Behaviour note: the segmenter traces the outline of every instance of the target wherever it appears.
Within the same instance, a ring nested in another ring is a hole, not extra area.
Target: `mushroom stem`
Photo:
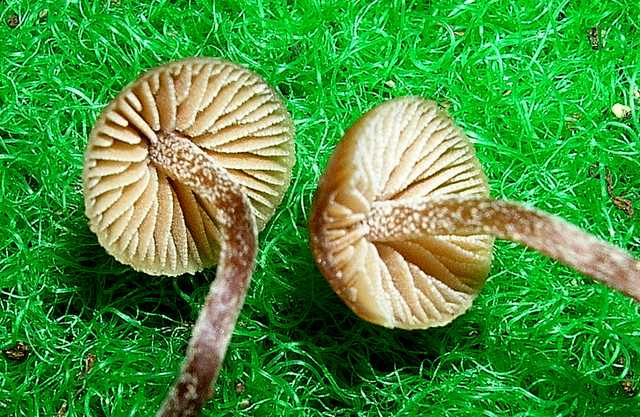
[[[408,202],[392,201],[378,202],[373,204],[365,221],[368,228],[368,239],[372,241],[396,241],[400,239],[415,239],[425,235],[448,235],[454,233],[460,235],[489,235],[517,242],[544,254],[640,301],[640,262],[622,250],[585,232],[561,219],[536,209],[527,208],[515,202],[494,200],[487,198],[452,198],[439,200]]]
[[[221,233],[221,250],[217,270],[217,277],[212,284],[194,328],[180,376],[157,414],[158,417],[196,416],[206,401],[212,396],[213,388],[221,367],[237,318],[242,307],[254,267],[257,244],[257,232],[250,206],[242,190],[223,169],[217,168],[212,160],[199,148],[189,140],[174,133],[160,133],[156,142],[150,144],[149,157],[171,177],[190,187],[202,198],[212,203],[219,209],[208,214],[215,219]]]

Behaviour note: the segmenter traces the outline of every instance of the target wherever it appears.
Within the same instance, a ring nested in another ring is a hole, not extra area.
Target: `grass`
[[[339,301],[319,274],[310,257],[306,225],[313,193],[327,159],[346,128],[362,113],[387,98],[411,94],[433,98],[446,105],[474,141],[496,197],[520,200],[557,214],[640,256],[640,222],[617,208],[607,192],[606,171],[611,172],[612,192],[632,201],[640,212],[640,97],[640,14],[635,0],[581,1],[364,1],[131,1],[0,0],[0,349],[9,349],[22,340],[31,350],[22,362],[0,356],[0,416],[149,416],[157,409],[181,362],[190,330],[214,271],[175,279],[151,279],[115,262],[99,245],[84,218],[80,174],[86,137],[99,111],[122,87],[144,70],[160,63],[192,55],[222,56],[255,70],[281,91],[296,123],[297,162],[293,183],[279,212],[260,237],[261,248],[254,279],[213,400],[204,416],[640,416],[640,308],[636,303],[513,243],[498,243],[491,278],[470,312],[444,328],[418,332],[391,331],[361,322]],[[629,119],[617,119],[609,109],[618,101],[633,108]],[[587,32],[594,27],[600,41],[594,50]]]

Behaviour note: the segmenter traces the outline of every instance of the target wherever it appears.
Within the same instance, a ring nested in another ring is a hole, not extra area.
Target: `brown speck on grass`
[[[245,385],[240,382],[238,382],[235,387],[235,389],[236,393],[241,394],[245,391],[246,388]]]
[[[17,14],[13,14],[9,16],[7,20],[7,25],[11,28],[15,28],[19,26],[20,22],[19,16]]]
[[[623,195],[619,196],[614,193],[613,188],[613,178],[611,172],[608,167],[605,167],[605,178],[607,193],[614,205],[619,209],[625,212],[629,217],[633,217],[634,212],[632,203],[630,200],[623,198]],[[598,171],[599,165],[596,163],[589,165],[588,175],[593,178],[600,179],[600,175]]]
[[[613,203],[616,207],[624,212],[630,217],[633,217],[634,212],[632,202],[628,199],[623,198],[623,196],[618,196],[614,194],[613,187],[613,181],[611,173],[607,167],[605,179],[607,188],[607,192]]]
[[[629,396],[632,397],[636,395],[637,391],[636,387],[633,380],[633,371],[630,371],[626,376],[626,378],[621,381],[620,385],[624,393]],[[622,371],[626,362],[624,356],[620,356],[612,366],[618,370],[616,373],[618,376]]]
[[[17,342],[15,346],[11,348],[4,350],[3,352],[8,359],[15,361],[21,361],[25,360],[28,355],[30,350],[29,346],[22,342]]]
[[[92,353],[89,353],[85,359],[84,362],[84,369],[83,371],[85,375],[89,373],[93,368],[97,359],[96,355]]]
[[[628,379],[625,379],[620,383],[623,390],[627,395],[631,397],[636,395],[636,389],[634,385],[632,380]]]
[[[600,42],[598,29],[597,27],[593,27],[587,30],[587,36],[593,50],[598,50],[600,47]]]
[[[65,417],[67,414],[68,409],[68,405],[66,401],[63,401],[62,405],[61,405],[56,414],[56,417]]]
[[[565,116],[565,120],[570,131],[574,132],[577,128],[576,125],[579,120],[580,120],[581,116],[579,113],[574,113],[569,115]]]

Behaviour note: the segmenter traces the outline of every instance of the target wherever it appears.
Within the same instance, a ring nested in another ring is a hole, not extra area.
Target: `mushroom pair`
[[[488,184],[472,145],[447,115],[438,109],[435,103],[416,97],[406,97],[385,102],[364,115],[347,132],[331,158],[317,190],[310,220],[311,246],[317,265],[334,290],[357,315],[370,322],[391,328],[418,329],[446,325],[469,308],[485,282],[490,269],[494,237],[515,241],[536,250],[640,301],[640,262],[621,250],[552,215],[511,202],[490,199]]]
[[[125,88],[101,113],[90,135],[85,155],[83,178],[86,216],[101,245],[119,261],[147,274],[176,276],[185,273],[194,273],[217,263],[217,277],[212,284],[194,328],[181,373],[157,416],[197,416],[205,401],[210,397],[250,281],[257,249],[257,231],[262,229],[280,203],[289,184],[291,171],[294,162],[293,123],[285,107],[274,91],[257,75],[232,63],[208,58],[192,58],[153,69]]]
[[[149,275],[177,275],[196,272],[217,263],[217,274],[193,330],[184,365],[158,416],[196,416],[210,397],[250,282],[257,249],[257,233],[271,217],[287,189],[295,158],[292,119],[274,91],[257,75],[232,63],[208,58],[193,58],[164,65],[148,72],[124,89],[101,113],[89,137],[83,173],[86,214],[101,244],[117,260]],[[434,104],[415,97],[388,101],[365,115],[349,130],[337,148],[320,183],[311,214],[311,245],[317,264],[334,289],[361,318],[387,327],[416,328],[444,325],[465,311],[481,288],[490,269],[493,236],[522,242],[640,300],[640,264],[627,254],[550,215],[510,202],[490,200],[487,182],[469,141]]]

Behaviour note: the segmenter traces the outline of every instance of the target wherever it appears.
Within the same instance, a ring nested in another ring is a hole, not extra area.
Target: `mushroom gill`
[[[490,269],[494,237],[512,240],[537,250],[640,301],[640,263],[622,251],[549,214],[511,202],[493,200],[489,196],[489,187],[471,143],[446,114],[438,110],[435,103],[416,97],[406,97],[385,102],[364,115],[347,132],[331,158],[317,190],[310,220],[311,244],[316,262],[334,290],[357,315],[382,326],[412,329],[446,325],[468,309],[484,284]]]
[[[217,273],[195,325],[181,373],[157,416],[196,416],[211,395],[251,279],[257,248],[257,230],[262,228],[273,214],[288,186],[294,161],[293,124],[285,107],[271,88],[257,75],[235,64],[210,58],[192,58],[161,66],[146,73],[123,90],[100,115],[90,135],[85,155],[84,176],[85,206],[91,229],[108,252],[121,262],[151,275],[176,275],[195,272],[218,262]]]
[[[262,229],[280,203],[287,188],[294,159],[293,124],[285,107],[271,88],[257,75],[235,64],[211,58],[192,58],[161,66],[149,71],[124,89],[106,108],[99,117],[90,135],[86,151],[83,176],[86,215],[102,246],[119,261],[150,275],[177,275],[196,272],[215,264],[219,248],[220,233],[212,217],[215,207],[200,196],[196,191],[170,175],[167,170],[149,157],[150,148],[159,138],[170,134],[193,143],[218,167],[223,168],[234,182],[242,186],[252,208],[258,230]]]

